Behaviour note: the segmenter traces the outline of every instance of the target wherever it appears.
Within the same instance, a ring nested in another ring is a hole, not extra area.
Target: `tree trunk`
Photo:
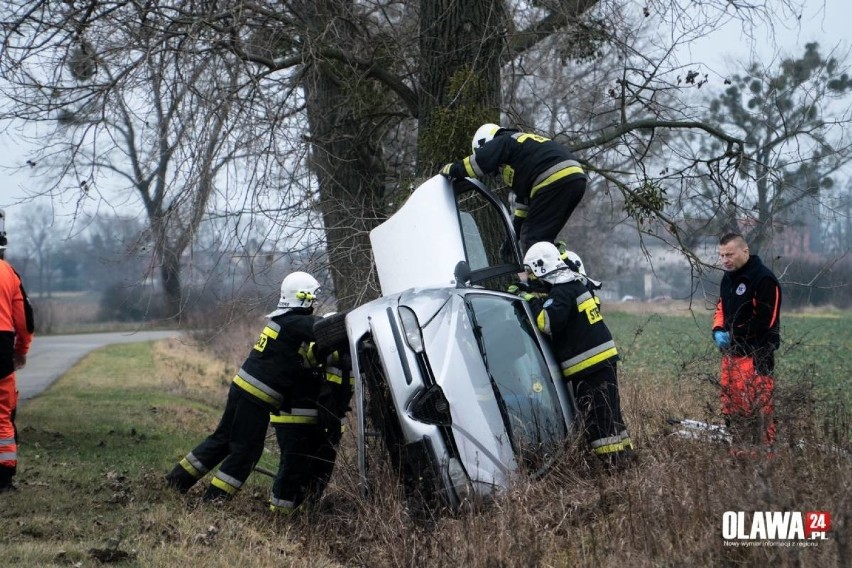
[[[316,60],[309,63],[305,70],[303,82],[311,136],[311,164],[319,186],[319,205],[325,227],[327,258],[339,310],[345,310],[377,297],[378,289],[372,263],[369,231],[381,221],[383,180],[380,140],[373,140],[370,121],[364,118],[381,102],[382,94],[374,92],[375,86],[341,63]],[[357,47],[350,32],[348,16],[354,3],[350,0],[308,0],[304,5],[310,43],[318,48],[330,43],[344,49],[354,51]]]
[[[501,90],[500,59],[505,47],[506,12],[503,0],[471,0],[464,2],[453,0],[420,0],[420,76],[418,156],[417,172],[421,175],[433,174],[444,163],[462,158],[470,153],[473,133],[484,122],[500,123]]]
[[[180,258],[183,251],[175,251],[166,243],[162,249],[161,258],[160,272],[162,283],[162,287],[164,294],[164,301],[165,315],[178,321],[180,320],[183,304],[183,293],[181,284],[180,263]]]

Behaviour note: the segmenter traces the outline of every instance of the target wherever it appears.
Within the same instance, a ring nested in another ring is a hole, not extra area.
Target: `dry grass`
[[[410,510],[392,473],[379,470],[375,495],[360,497],[352,434],[346,435],[333,479],[322,501],[298,518],[273,517],[266,509],[270,479],[255,474],[237,499],[218,508],[200,503],[201,484],[184,497],[163,489],[162,476],[180,455],[211,430],[220,414],[228,382],[253,341],[258,323],[233,324],[200,345],[174,340],[160,342],[144,355],[116,345],[112,359],[87,359],[50,394],[27,403],[18,421],[23,430],[21,492],[1,501],[0,540],[5,566],[96,566],[95,556],[111,549],[128,555],[117,565],[148,566],[417,566],[502,568],[536,566],[843,566],[849,561],[851,504],[850,417],[844,406],[827,407],[807,381],[788,381],[779,387],[778,414],[782,439],[773,458],[734,459],[725,446],[684,440],[669,435],[664,419],[673,416],[717,420],[715,387],[709,377],[713,361],[685,361],[667,382],[629,356],[620,370],[622,405],[638,450],[639,462],[622,473],[606,474],[579,444],[570,444],[558,467],[540,481],[520,480],[491,506],[454,514]],[[721,538],[722,513],[726,511],[831,511],[833,524],[829,539],[812,548],[767,546],[729,548]],[[57,407],[70,414],[81,412],[70,401],[120,384],[133,391],[124,410],[84,400],[89,416],[74,418],[73,428],[57,421]],[[96,424],[121,419],[129,423],[108,427],[104,445],[85,450]]]

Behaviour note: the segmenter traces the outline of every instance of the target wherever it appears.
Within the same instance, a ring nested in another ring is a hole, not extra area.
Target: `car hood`
[[[511,473],[517,466],[511,441],[505,425],[469,319],[466,315],[463,294],[445,289],[402,294],[399,303],[412,308],[420,320],[430,363],[435,380],[451,403],[452,431],[459,458],[472,482],[480,485],[505,486]]]

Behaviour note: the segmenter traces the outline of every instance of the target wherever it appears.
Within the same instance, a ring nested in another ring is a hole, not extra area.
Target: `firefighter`
[[[332,474],[343,429],[343,422],[354,387],[354,379],[351,375],[351,363],[348,355],[341,356],[337,351],[328,356],[319,380],[304,381],[293,392],[293,408],[288,412],[280,412],[271,416],[280,452],[279,468],[273,484],[270,500],[270,510],[277,513],[289,515],[304,509],[305,504],[320,499]],[[308,350],[306,357],[308,364],[316,366],[312,350]]]
[[[167,484],[184,493],[215,466],[221,463],[204,495],[205,500],[210,501],[231,498],[238,492],[261,456],[269,423],[270,412],[281,410],[292,412],[298,381],[304,378],[301,350],[314,339],[313,326],[318,318],[312,314],[320,286],[315,278],[304,272],[294,272],[283,279],[280,290],[280,299],[276,310],[267,315],[268,320],[252,350],[232,381],[223,415],[215,431],[181,460],[166,477]]]
[[[532,298],[530,302],[539,329],[550,337],[552,349],[578,405],[586,438],[594,454],[603,460],[605,466],[617,468],[629,462],[633,456],[633,445],[622,416],[617,379],[618,353],[610,331],[604,322],[600,310],[600,301],[594,291],[601,286],[587,277],[582,262],[575,253],[568,251],[566,257],[570,265],[561,259],[559,250],[550,242],[541,242],[533,245],[525,255],[524,264],[530,279],[543,281],[547,292],[546,298]]]
[[[751,255],[743,236],[737,233],[728,233],[719,240],[719,253],[724,272],[720,285],[720,294],[714,314],[712,332],[713,340],[722,353],[720,394],[722,411],[734,440],[739,442],[773,444],[775,436],[775,425],[773,420],[774,366],[774,353],[780,344],[780,311],[782,295],[778,280],[771,270],[765,266],[757,255]]]
[[[489,123],[480,127],[474,135],[472,143],[473,153],[462,160],[445,165],[440,172],[448,178],[480,177],[500,171],[505,184],[511,189],[513,196],[513,225],[523,253],[533,244],[542,241],[553,242],[583,197],[587,182],[586,175],[575,155],[556,142],[546,137],[505,128]]]
[[[16,386],[16,371],[24,367],[34,331],[33,311],[19,276],[9,263],[4,260],[7,241],[4,227],[5,213],[0,209],[0,493],[15,491],[15,486],[12,481],[16,473],[17,463],[17,433],[14,422],[18,393]]]

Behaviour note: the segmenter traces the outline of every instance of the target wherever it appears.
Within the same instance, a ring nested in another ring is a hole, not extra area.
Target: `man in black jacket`
[[[293,272],[282,281],[280,299],[276,310],[267,315],[268,320],[251,352],[233,379],[223,415],[215,431],[181,460],[166,477],[167,484],[185,493],[200,479],[217,465],[221,463],[204,495],[205,500],[228,499],[236,494],[250,474],[262,453],[271,412],[291,411],[297,381],[312,380],[313,375],[304,371],[303,358],[308,344],[314,340],[313,325],[319,318],[313,315],[313,307],[318,295],[319,282],[306,272]]]
[[[567,251],[566,257],[572,266],[563,261],[557,248],[548,241],[533,244],[524,258],[524,264],[530,278],[544,282],[547,293],[545,298],[528,298],[539,329],[550,337],[555,357],[559,361],[562,373],[573,392],[580,412],[587,439],[593,452],[609,466],[622,466],[632,459],[633,446],[622,415],[617,380],[617,367],[618,353],[611,333],[604,322],[600,309],[600,301],[593,291],[600,285],[587,277],[576,254]]]
[[[720,284],[720,294],[714,315],[712,331],[714,341],[723,354],[721,370],[721,398],[722,412],[734,438],[739,441],[770,444],[774,442],[775,428],[773,419],[774,367],[774,353],[780,344],[780,311],[782,295],[779,283],[772,271],[764,265],[759,257],[751,254],[743,236],[737,233],[729,233],[720,238],[719,255],[725,273]]]
[[[445,165],[440,172],[449,178],[480,177],[500,171],[504,182],[514,193],[513,225],[523,253],[539,241],[553,242],[583,197],[587,181],[586,176],[575,155],[555,141],[539,135],[502,128],[495,124],[485,124],[478,129],[473,138],[473,154],[462,160]]]

